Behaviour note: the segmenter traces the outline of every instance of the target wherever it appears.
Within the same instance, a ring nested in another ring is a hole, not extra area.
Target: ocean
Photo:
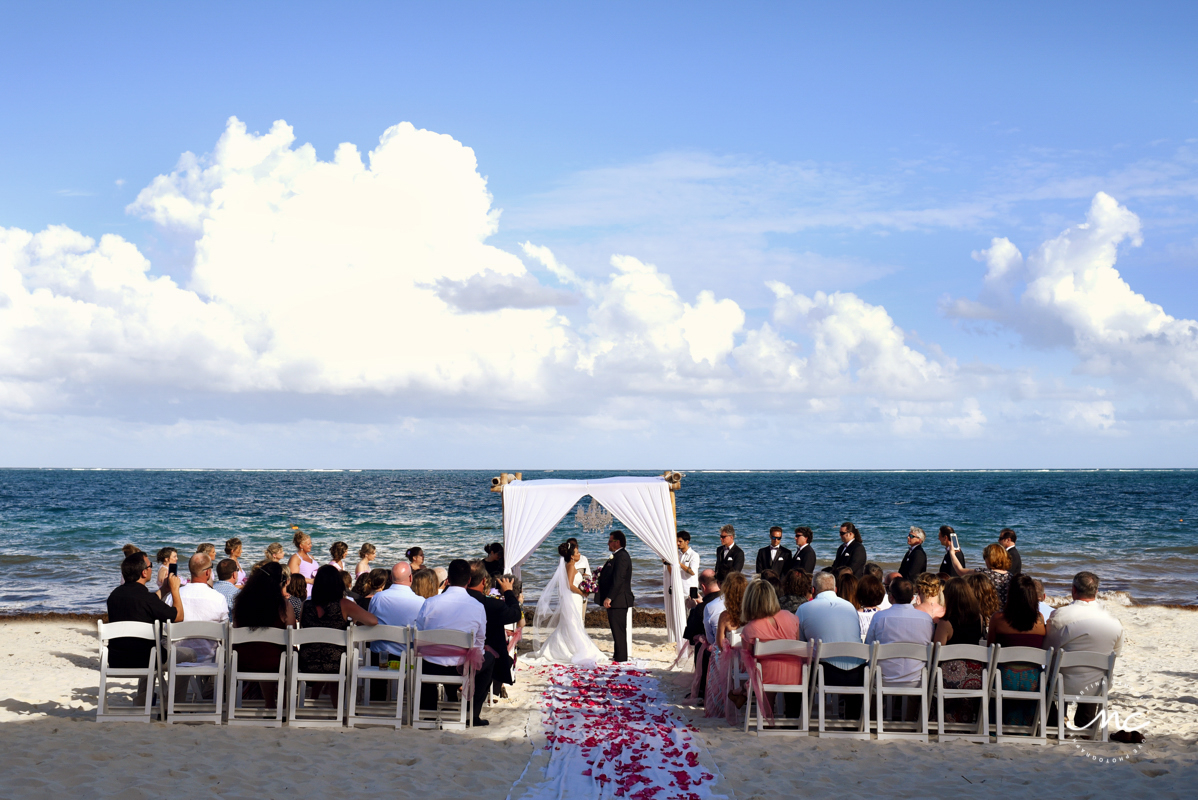
[[[373,566],[391,566],[412,545],[422,546],[431,567],[458,557],[481,558],[486,543],[503,540],[500,498],[488,490],[495,471],[419,471],[39,470],[0,469],[0,613],[51,611],[103,611],[106,595],[118,584],[122,545],[132,542],[152,555],[163,545],[179,548],[181,567],[200,542],[213,542],[221,553],[225,539],[236,535],[245,542],[244,566],[260,559],[267,544],[278,540],[292,553],[290,525],[297,525],[314,538],[313,554],[327,562],[329,545],[338,539],[349,544],[351,565],[362,542],[373,542],[379,553]],[[838,524],[848,519],[860,527],[870,560],[893,570],[905,551],[907,527],[915,524],[928,531],[929,566],[938,564],[942,554],[934,536],[941,523],[955,526],[971,567],[981,565],[981,550],[1003,526],[1016,529],[1024,571],[1044,580],[1050,593],[1066,594],[1072,574],[1086,568],[1102,577],[1102,589],[1128,592],[1136,602],[1194,604],[1198,599],[1198,548],[1192,516],[1198,513],[1198,471],[700,471],[687,471],[677,498],[678,527],[688,530],[705,566],[713,563],[720,525],[733,523],[750,569],[771,525],[783,526],[789,547],[795,525],[811,526],[821,567],[835,554]],[[584,534],[570,512],[527,562],[523,571],[526,601],[533,599],[556,565],[556,544],[575,535],[594,566],[606,559],[606,533]],[[629,536],[638,606],[661,607],[660,563],[643,544]],[[524,478],[591,478],[639,472],[523,471]]]

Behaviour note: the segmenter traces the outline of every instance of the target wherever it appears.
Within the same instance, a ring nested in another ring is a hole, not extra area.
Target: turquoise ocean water
[[[314,536],[314,552],[327,560],[327,546],[342,539],[355,555],[360,544],[369,541],[379,549],[375,566],[390,566],[411,545],[423,546],[430,565],[445,565],[452,557],[482,557],[484,544],[502,539],[500,497],[488,491],[491,477],[500,471],[276,471],[0,470],[0,612],[102,610],[105,597],[119,580],[120,547],[130,541],[150,553],[167,544],[189,555],[201,541],[218,544],[235,535],[245,541],[245,564],[258,560],[268,542],[281,541],[290,550],[291,524]],[[891,570],[904,553],[907,525],[921,525],[930,535],[929,564],[940,563],[934,530],[946,523],[955,526],[972,565],[981,564],[980,551],[1005,526],[1016,528],[1025,571],[1045,580],[1050,592],[1065,593],[1071,574],[1084,568],[1100,574],[1104,589],[1128,591],[1137,602],[1198,602],[1198,525],[1198,471],[770,472],[689,471],[677,496],[679,527],[689,530],[706,566],[714,560],[719,525],[733,522],[750,567],[772,524],[790,531],[799,524],[813,527],[821,565],[831,562],[839,523],[850,519],[861,529],[870,559]],[[570,513],[524,567],[527,597],[532,598],[554,568],[556,543],[576,535],[593,564],[606,557],[605,534],[583,535]],[[630,536],[638,605],[661,606],[660,564],[645,547]],[[604,477],[627,472],[525,471],[524,479]]]

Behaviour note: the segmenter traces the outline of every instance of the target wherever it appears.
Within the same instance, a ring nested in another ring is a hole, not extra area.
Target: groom
[[[607,611],[610,629],[612,633],[614,645],[613,662],[626,662],[628,658],[628,616],[634,602],[631,586],[632,565],[630,557],[625,548],[626,540],[623,531],[615,530],[610,534],[608,546],[613,555],[600,574],[597,599]]]

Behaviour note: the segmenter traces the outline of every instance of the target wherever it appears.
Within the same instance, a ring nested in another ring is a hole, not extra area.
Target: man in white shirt
[[[370,600],[369,611],[379,619],[379,624],[404,627],[413,625],[424,605],[425,599],[415,593],[411,587],[413,573],[409,562],[402,561],[395,564],[392,569],[392,585],[385,590],[376,594]],[[371,643],[371,650],[380,655],[379,662],[384,662],[384,657],[404,652],[405,645],[399,643],[379,640]]]
[[[209,586],[212,570],[212,561],[205,553],[196,553],[189,561],[190,582],[180,587],[179,593],[185,617],[188,622],[198,621],[225,622],[229,621],[229,611],[228,602],[224,596]],[[178,643],[178,647],[191,649],[194,653],[194,662],[213,662],[215,655],[216,643],[206,639],[187,639]],[[169,606],[174,603],[172,599],[167,601]]]
[[[698,552],[689,547],[690,533],[684,530],[677,533],[676,541],[679,552],[680,575],[686,608],[688,611],[699,603],[699,583],[700,561]],[[667,570],[672,569],[667,563]]]
[[[1062,650],[1121,654],[1124,638],[1123,626],[1096,600],[1099,584],[1098,576],[1090,572],[1080,572],[1074,576],[1072,584],[1073,603],[1055,610],[1047,626],[1044,647]],[[1062,672],[1066,694],[1078,694],[1096,691],[1096,685],[1103,675],[1103,670],[1087,667],[1076,667]],[[1089,724],[1097,714],[1098,704],[1078,704],[1073,726],[1081,728]],[[1059,709],[1059,713],[1065,713],[1066,709]]]
[[[471,577],[471,564],[465,560],[457,559],[450,563],[447,572],[448,585],[442,593],[425,600],[415,620],[415,626],[419,631],[451,629],[469,633],[472,637],[472,649],[485,650],[486,618],[484,606],[469,595],[466,589]],[[464,656],[425,656],[424,661],[424,673],[432,675],[459,675],[458,667],[466,661]],[[435,710],[437,706],[437,684],[425,683],[422,688],[420,706],[422,710]],[[480,686],[476,685],[473,720],[475,727],[490,724],[480,718],[481,705],[477,699]],[[481,686],[484,697],[487,687]],[[484,659],[494,659],[488,653]]]

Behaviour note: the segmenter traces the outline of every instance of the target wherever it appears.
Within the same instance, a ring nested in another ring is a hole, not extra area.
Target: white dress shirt
[[[680,574],[684,596],[689,596],[691,587],[697,589],[699,586],[698,574],[700,570],[700,557],[698,552],[693,548],[688,547],[687,552],[679,554],[679,563],[691,570],[692,574],[687,575],[684,571]]]
[[[580,553],[578,561],[574,563],[576,571],[581,573],[586,577],[591,577],[591,570],[588,559]]]
[[[404,627],[413,625],[424,605],[425,599],[413,591],[409,585],[395,584],[383,591],[376,593],[371,599],[368,610],[379,619],[379,624]],[[406,647],[398,643],[379,640],[371,643],[371,651],[378,653],[402,653]]]
[[[179,593],[183,606],[184,618],[185,622],[227,622],[229,618],[229,609],[226,597],[212,588],[205,582],[192,582],[180,587]],[[179,647],[190,648],[194,651],[196,662],[210,662],[214,660],[216,643],[206,639],[189,639],[178,642]],[[167,605],[173,605],[173,596],[166,599]]]
[[[482,604],[468,594],[464,587],[449,586],[440,594],[425,600],[415,622],[415,627],[421,631],[449,629],[470,633],[473,637],[473,648],[481,650],[485,647],[486,621],[485,609]],[[429,662],[444,666],[458,666],[464,662],[464,657],[431,656],[426,658]]]
[[[1097,601],[1076,600],[1069,605],[1056,609],[1048,623],[1044,646],[1070,651],[1087,651],[1120,655],[1123,647],[1124,633],[1121,623],[1116,619]],[[1093,684],[1100,680],[1104,671],[1096,668],[1084,667],[1076,667],[1060,671],[1064,677],[1065,691],[1069,694],[1097,691]]]

